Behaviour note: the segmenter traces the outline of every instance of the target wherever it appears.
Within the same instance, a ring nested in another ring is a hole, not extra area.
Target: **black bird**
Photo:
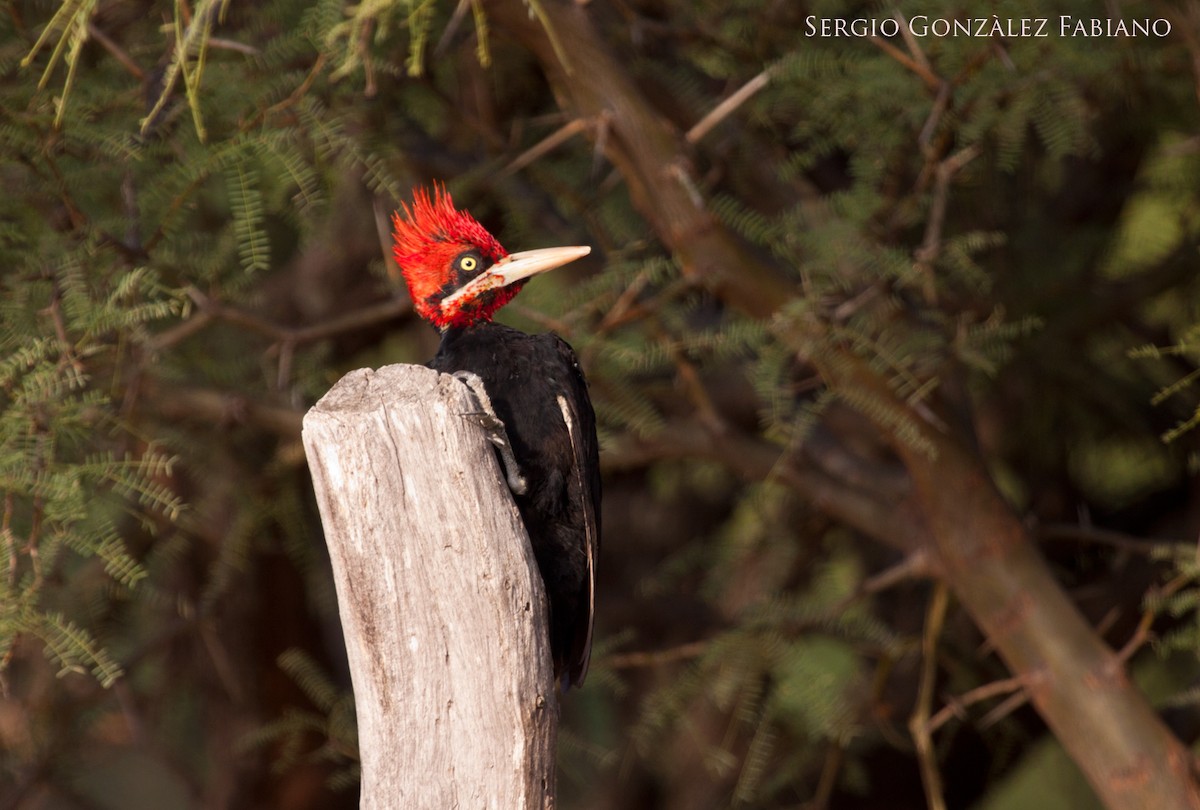
[[[414,193],[413,205],[393,215],[394,254],[419,315],[442,331],[441,345],[430,367],[457,376],[471,387],[482,408],[500,422],[493,440],[500,449],[510,487],[532,544],[548,597],[550,636],[555,676],[565,688],[583,683],[589,665],[595,600],[595,569],[600,533],[600,479],[595,417],[582,371],[572,348],[554,333],[530,335],[492,321],[493,314],[514,297],[529,277],[555,268],[589,253],[589,247],[562,247],[508,254],[496,239],[467,212],[457,210],[445,189],[436,186],[432,194],[422,188]]]

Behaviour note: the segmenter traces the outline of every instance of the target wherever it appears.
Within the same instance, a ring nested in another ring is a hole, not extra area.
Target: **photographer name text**
[[[1062,37],[1090,37],[1094,38],[1143,37],[1164,38],[1172,32],[1171,20],[1163,18],[1118,19],[1104,18],[1083,18],[1066,15],[1042,18],[1009,18],[989,17],[954,19],[917,15],[907,20],[892,18],[824,18],[813,15],[805,18],[805,29],[808,37],[895,37],[906,31],[916,37],[1034,38],[1055,36]]]

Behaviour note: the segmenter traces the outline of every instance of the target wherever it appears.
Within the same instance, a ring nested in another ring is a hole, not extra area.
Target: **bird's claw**
[[[466,415],[477,418],[489,441],[497,448],[510,490],[516,494],[523,495],[527,490],[527,481],[521,473],[511,447],[504,423],[495,412],[482,380],[477,374],[467,371],[457,371],[451,375],[467,386],[480,409],[478,412]]]

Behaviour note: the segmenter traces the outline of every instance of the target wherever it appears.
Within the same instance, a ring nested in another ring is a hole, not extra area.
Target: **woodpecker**
[[[456,376],[470,386],[493,433],[513,496],[532,545],[548,598],[551,651],[555,676],[564,689],[582,684],[589,665],[595,602],[595,571],[600,535],[600,474],[595,418],[582,369],[572,348],[555,333],[531,335],[492,321],[494,314],[516,295],[529,278],[589,254],[590,247],[561,247],[510,253],[468,212],[456,209],[445,187],[435,186],[432,193],[425,189],[415,190],[412,204],[393,214],[394,254],[418,314],[441,332],[440,348],[428,366]]]

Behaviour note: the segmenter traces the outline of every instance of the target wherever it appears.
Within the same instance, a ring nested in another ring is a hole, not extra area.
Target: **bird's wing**
[[[559,404],[570,431],[575,461],[573,468],[574,479],[569,489],[573,498],[577,498],[584,520],[585,533],[586,577],[585,611],[580,609],[578,616],[579,625],[575,634],[575,647],[569,652],[569,679],[575,685],[582,683],[589,665],[595,609],[595,573],[600,541],[600,512],[601,490],[598,443],[595,414],[589,397],[587,383],[575,352],[564,340],[554,335],[557,350],[565,366],[571,370],[566,381],[567,395],[559,397]]]

